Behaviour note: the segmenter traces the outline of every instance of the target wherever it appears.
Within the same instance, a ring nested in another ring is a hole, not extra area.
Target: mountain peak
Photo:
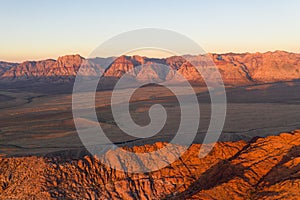
[[[78,54],[73,54],[75,55],[66,55],[58,57],[57,61],[63,61],[78,60],[82,60],[86,59]]]
[[[26,80],[35,77],[42,81],[46,76],[49,81],[49,77],[62,79],[64,77],[73,77],[68,81],[72,81],[76,75],[78,70],[83,63],[84,65],[87,77],[91,73],[94,75],[99,72],[104,72],[104,76],[110,77],[110,80],[115,80],[139,65],[147,64],[151,64],[152,66],[167,65],[182,74],[188,80],[194,83],[203,83],[201,76],[193,67],[189,67],[188,62],[195,61],[193,65],[204,65],[199,67],[205,67],[202,57],[190,55],[186,57],[182,56],[173,56],[166,58],[148,58],[137,55],[131,56],[125,55],[115,58],[97,58],[86,59],[78,54],[61,56],[56,60],[47,60],[26,62],[19,64],[0,63],[0,80]],[[228,85],[244,85],[270,82],[285,81],[290,81],[300,79],[300,54],[285,52],[287,51],[278,51],[262,53],[243,53],[209,54],[222,76],[223,82]],[[150,76],[157,76],[160,72],[154,70]],[[167,76],[162,78],[173,78],[172,74],[164,74]],[[133,75],[137,75],[137,70]],[[160,67],[154,67],[156,70]],[[110,67],[106,68],[107,64]]]

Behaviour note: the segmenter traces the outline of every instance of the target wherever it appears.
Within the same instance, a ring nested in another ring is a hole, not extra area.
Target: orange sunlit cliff
[[[295,131],[291,133],[283,133],[278,136],[270,136],[266,138],[256,138],[249,142],[240,141],[236,142],[221,142],[217,144],[209,155],[202,159],[198,158],[198,154],[200,145],[194,144],[189,149],[179,160],[169,166],[157,171],[141,174],[131,174],[118,171],[105,167],[96,158],[89,156],[74,158],[68,158],[63,154],[47,157],[0,158],[0,199],[7,199],[165,199],[229,199],[282,199],[296,199],[299,194],[300,186],[300,131]],[[161,146],[158,142],[157,144],[131,148],[134,152],[153,150]]]

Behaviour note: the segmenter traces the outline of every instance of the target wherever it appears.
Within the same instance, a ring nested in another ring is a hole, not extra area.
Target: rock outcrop
[[[249,142],[240,141],[236,142],[219,142],[209,154],[203,158],[198,157],[200,145],[194,143],[180,159],[168,166],[157,171],[146,173],[131,174],[109,168],[100,163],[97,158],[89,155],[75,159],[67,159],[59,155],[49,157],[38,157],[0,158],[0,199],[225,199],[300,199],[300,131],[295,131],[291,133],[283,133],[277,136],[271,136],[264,138],[255,138]],[[126,149],[135,152],[148,152],[162,147],[165,143],[157,143],[152,145],[139,146]],[[133,162],[137,162],[139,158],[137,156]]]
[[[208,55],[216,65],[220,72],[224,83],[228,85],[247,85],[272,82],[296,80],[300,78],[300,54],[292,53],[281,51],[274,52],[233,54],[235,53],[219,54],[212,54],[193,56],[174,56],[162,59],[141,57],[142,56],[121,56],[117,58],[103,58],[85,59],[78,55],[63,56],[55,60],[51,59],[40,61],[27,61],[20,64],[0,62],[0,81],[7,80],[13,81],[20,80],[37,80],[60,81],[64,82],[69,81],[73,81],[81,65],[84,70],[82,70],[86,76],[95,76],[101,72],[105,80],[114,80],[118,79],[127,72],[128,72],[138,80],[152,79],[155,80],[167,81],[175,78],[171,71],[165,71],[161,69],[160,65],[166,65],[171,67],[175,71],[177,71],[187,79],[193,83],[198,83],[203,84],[203,80],[201,76],[197,71],[194,66],[207,70],[209,65],[207,59]],[[150,70],[142,71],[135,68],[140,65],[148,65]]]
[[[14,63],[4,62],[0,61],[0,75],[1,77],[4,73],[12,68],[17,66],[18,64],[19,63]]]
[[[88,65],[88,74],[93,76],[93,72],[95,73],[100,66],[96,63],[90,63],[82,57],[78,55],[69,55],[60,57],[56,60],[50,59],[39,61],[27,61],[13,67],[7,70],[2,74],[0,78],[7,81],[28,80],[33,81],[31,80],[40,81],[53,81],[55,82],[59,80],[64,81],[73,80],[77,73],[80,66],[87,67]]]

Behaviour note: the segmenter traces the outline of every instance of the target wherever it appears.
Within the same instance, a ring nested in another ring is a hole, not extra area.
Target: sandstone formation
[[[109,168],[100,163],[96,157],[87,155],[77,158],[64,158],[62,153],[56,155],[41,157],[17,157],[0,159],[0,199],[225,199],[300,199],[300,130],[289,133],[283,133],[277,136],[270,136],[266,138],[255,138],[249,142],[240,141],[236,142],[218,142],[212,151],[205,157],[200,159],[198,156],[200,145],[194,143],[179,160],[164,168],[154,172],[134,174],[127,173]],[[129,148],[126,150],[137,152],[148,152],[162,147],[164,143]],[[132,161],[138,163],[139,158],[135,157]],[[118,162],[124,163],[121,158]],[[149,160],[143,162],[154,162]]]
[[[281,51],[258,53],[249,53],[237,54],[233,53],[221,54],[212,54],[193,56],[174,56],[162,59],[141,57],[142,56],[121,56],[117,58],[103,58],[85,59],[78,55],[61,56],[56,60],[51,59],[39,61],[27,61],[19,64],[0,62],[0,81],[37,80],[41,81],[62,82],[73,81],[81,65],[84,76],[95,76],[101,72],[105,80],[114,80],[119,78],[127,72],[128,72],[138,80],[150,79],[164,81],[170,80],[174,78],[174,71],[177,71],[187,79],[193,83],[203,83],[202,77],[193,66],[202,67],[204,71],[208,69],[209,64],[207,60],[207,55],[211,58],[221,73],[224,83],[228,85],[247,85],[272,82],[296,80],[300,78],[300,54],[292,53]],[[142,71],[135,68],[140,65],[148,65],[150,70]],[[160,65],[170,66],[173,71],[169,70],[162,70]]]
[[[15,67],[19,64],[18,63],[14,63],[4,62],[0,61],[0,76],[2,76],[2,74],[14,67]]]

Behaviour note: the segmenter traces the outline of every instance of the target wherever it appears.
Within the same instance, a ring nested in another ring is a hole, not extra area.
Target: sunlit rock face
[[[73,81],[81,65],[82,69],[83,75],[88,76],[95,76],[101,73],[108,80],[114,81],[119,78],[128,73],[138,80],[144,81],[149,80],[167,81],[174,78],[174,72],[177,72],[185,77],[186,79],[195,84],[204,84],[203,78],[194,67],[201,67],[204,71],[208,70],[209,64],[206,63],[208,57],[212,59],[222,76],[223,82],[227,85],[247,85],[272,82],[296,80],[300,78],[300,54],[291,53],[282,51],[274,51],[276,52],[256,53],[249,53],[237,54],[233,53],[221,54],[214,54],[187,56],[174,56],[160,59],[137,56],[121,56],[117,58],[101,58],[85,59],[79,55],[69,55],[60,57],[56,60],[51,59],[39,61],[28,61],[21,63],[12,63],[0,62],[0,81],[34,80],[45,81],[59,81],[64,82],[69,81]],[[135,67],[143,65],[151,66],[151,70],[145,72]],[[171,70],[162,72],[161,65],[168,66]]]
[[[271,136],[264,138],[255,138],[248,142],[241,141],[235,142],[219,142],[205,158],[198,158],[200,144],[193,144],[185,154],[177,161],[166,167],[154,172],[132,174],[111,169],[100,163],[96,157],[88,155],[73,157],[68,156],[63,152],[42,157],[24,157],[0,158],[0,199],[7,199],[298,199],[300,188],[300,131],[296,131],[289,133],[283,133],[277,136]],[[130,148],[124,148],[129,151],[138,152],[149,152],[163,147],[166,143],[156,143],[152,145],[137,146]],[[141,160],[138,156],[132,159],[131,163],[141,163],[154,162],[151,160]],[[113,161],[118,162],[126,167],[126,162],[120,158]],[[181,146],[173,146],[174,150]]]

